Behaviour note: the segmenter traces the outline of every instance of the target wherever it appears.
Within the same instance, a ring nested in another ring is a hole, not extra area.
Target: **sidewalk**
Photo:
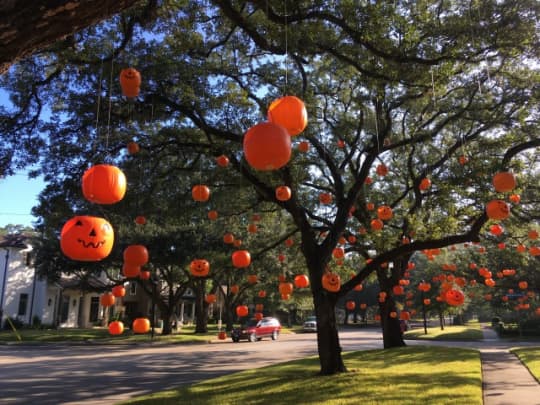
[[[514,354],[510,353],[508,348],[485,347],[480,349],[481,360],[482,364],[483,388],[483,395],[484,405],[540,405],[540,386],[536,380]],[[499,340],[497,335],[491,328],[483,327],[484,342],[495,342]]]

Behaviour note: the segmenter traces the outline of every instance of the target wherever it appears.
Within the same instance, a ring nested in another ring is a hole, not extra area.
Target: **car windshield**
[[[246,327],[250,327],[257,326],[257,325],[259,321],[255,319],[251,319],[246,322],[244,326]]]
[[[316,318],[315,316],[311,316],[306,318],[306,322],[316,322]]]

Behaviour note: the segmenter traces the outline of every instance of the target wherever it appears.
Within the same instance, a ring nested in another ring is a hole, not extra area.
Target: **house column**
[[[79,322],[79,327],[83,328],[87,328],[91,327],[89,319],[90,315],[90,304],[91,299],[90,295],[86,294],[83,294],[80,298],[80,303],[78,304],[82,306],[82,308],[80,314],[81,314]]]

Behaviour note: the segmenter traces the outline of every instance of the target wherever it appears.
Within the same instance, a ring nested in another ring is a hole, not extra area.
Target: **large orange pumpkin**
[[[372,219],[370,223],[371,229],[375,231],[378,231],[384,228],[384,223],[379,219]]]
[[[141,82],[141,76],[139,72],[134,68],[130,67],[131,68],[122,69],[120,73],[120,83],[122,90],[123,95],[129,98],[137,97],[139,95]]]
[[[124,324],[120,321],[113,321],[109,323],[108,329],[110,334],[113,335],[119,335],[123,333],[124,329]]]
[[[459,306],[463,304],[465,298],[463,293],[459,290],[453,289],[449,289],[451,290],[446,291],[444,298],[447,303],[452,306]]]
[[[286,201],[290,199],[292,195],[291,193],[291,189],[287,186],[278,186],[275,190],[275,196],[277,200],[282,201]]]
[[[147,250],[145,246],[141,245],[130,245],[125,248],[123,254],[124,262],[131,265],[137,266],[141,266],[147,263],[149,259],[149,255]]]
[[[309,279],[307,275],[302,274],[300,275],[295,276],[294,281],[295,286],[298,288],[307,288],[309,285]]]
[[[210,269],[210,265],[208,261],[204,259],[195,259],[191,261],[190,266],[190,271],[193,276],[198,277],[206,277],[209,273]]]
[[[303,101],[294,96],[284,96],[272,102],[269,107],[268,112],[268,120],[273,123],[281,126],[285,128],[290,136],[295,136],[301,133],[307,127],[307,112]]]
[[[122,272],[125,278],[134,278],[139,276],[141,272],[141,267],[136,265],[132,265],[127,263],[124,263],[122,268]]]
[[[205,202],[209,200],[210,196],[210,189],[205,185],[200,185],[200,184],[192,187],[192,197],[194,201],[201,202]]]
[[[132,325],[132,329],[134,333],[141,334],[147,333],[150,329],[150,321],[146,318],[137,318],[133,321]]]
[[[293,285],[292,283],[282,282],[279,285],[279,290],[280,294],[288,294],[288,295],[292,294],[293,290]]]
[[[391,208],[391,207],[385,205],[378,207],[377,212],[377,214],[378,218],[384,221],[389,220],[393,217],[393,212]]]
[[[239,250],[232,253],[232,263],[234,267],[241,268],[247,267],[249,266],[251,262],[251,258],[250,253],[246,250]]]
[[[107,293],[103,293],[100,297],[100,302],[101,306],[105,307],[109,307],[114,305],[115,301],[115,297],[112,293],[108,292]]]
[[[532,240],[535,240],[539,238],[539,232],[537,230],[533,229],[532,229],[528,231],[528,238]]]
[[[126,190],[126,178],[123,172],[115,166],[103,164],[99,164],[91,167],[83,173],[82,182],[82,191],[85,198],[89,201],[99,204],[113,204],[119,201],[124,197]]]
[[[265,171],[276,170],[284,166],[289,162],[291,155],[291,139],[284,127],[268,122],[263,122],[252,127],[246,132],[243,142],[243,148],[245,157],[250,166],[257,170]]]
[[[497,172],[493,177],[492,182],[496,191],[499,192],[509,192],[513,190],[516,186],[516,179],[513,173],[509,172]]]
[[[117,285],[112,288],[112,294],[116,297],[121,298],[119,297],[124,297],[126,292],[125,287],[122,285]]]
[[[225,233],[223,237],[223,239],[224,243],[229,244],[233,244],[235,240],[234,235],[231,233]]]
[[[238,317],[244,317],[248,315],[249,311],[248,307],[245,305],[238,305],[236,308],[236,313]]]
[[[322,287],[328,291],[333,292],[337,292],[340,290],[341,284],[340,276],[338,274],[331,272],[326,272],[322,277]]]
[[[508,218],[510,214],[510,209],[507,203],[502,200],[495,199],[489,202],[486,206],[486,213],[489,219],[502,220]]]
[[[61,231],[60,240],[61,251],[70,259],[84,261],[98,261],[103,259],[109,255],[112,249],[114,242],[114,231],[109,222],[102,218],[89,216],[75,216],[66,222]]]

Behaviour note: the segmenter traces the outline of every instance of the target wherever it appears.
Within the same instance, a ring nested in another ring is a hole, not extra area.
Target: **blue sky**
[[[25,171],[22,171],[13,176],[0,179],[0,227],[10,224],[18,224],[30,226],[35,219],[31,214],[32,207],[37,204],[37,196],[44,187],[43,179],[29,179]],[[0,89],[0,106],[9,107],[10,103],[5,92]]]

